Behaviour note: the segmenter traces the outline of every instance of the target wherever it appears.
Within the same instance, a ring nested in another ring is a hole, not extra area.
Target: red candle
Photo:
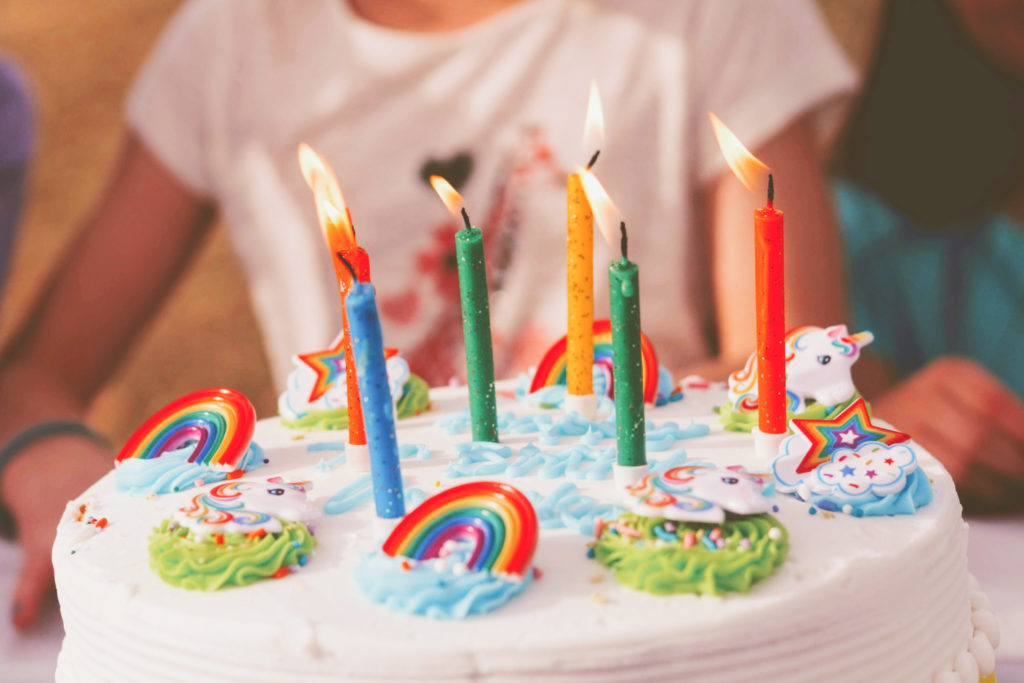
[[[783,213],[773,207],[774,192],[773,177],[769,174],[766,206],[754,211],[756,300],[757,319],[758,419],[759,431],[768,434],[780,434],[786,432],[786,391],[784,273],[783,238]]]
[[[357,243],[349,211],[343,197],[336,177],[327,162],[307,144],[301,143],[299,147],[299,162],[304,177],[314,194],[319,222],[331,255],[341,298],[343,333],[343,350],[345,355],[348,429],[348,444],[366,446],[366,437],[361,403],[352,345],[345,299],[353,283],[352,276],[353,271],[359,282],[370,282],[368,254]],[[345,260],[351,266],[352,270],[345,266]]]
[[[355,364],[351,336],[349,332],[348,314],[345,299],[352,284],[352,277],[342,260],[343,259],[351,265],[359,282],[370,282],[368,253],[357,245],[355,247],[342,249],[334,256],[335,270],[338,279],[342,305],[343,343],[346,371],[346,383],[348,430],[348,443],[352,445],[363,445],[367,443]]]

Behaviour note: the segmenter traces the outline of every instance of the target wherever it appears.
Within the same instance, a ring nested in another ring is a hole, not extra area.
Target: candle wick
[[[337,256],[346,267],[349,271],[351,275],[354,282],[359,282],[358,278],[354,269],[350,262],[344,257],[340,251],[336,253]]]
[[[586,166],[586,170],[590,170],[596,162],[600,154],[600,150],[596,150]]]
[[[626,230],[626,225],[624,221],[620,221],[620,232],[621,236],[620,241],[621,256],[623,261],[628,261],[628,242]]]
[[[768,206],[772,206],[774,199],[774,185],[773,176],[770,172],[768,176],[767,199]]]
[[[467,211],[464,206],[461,210],[461,215],[464,221],[465,229],[471,231],[472,225]]]

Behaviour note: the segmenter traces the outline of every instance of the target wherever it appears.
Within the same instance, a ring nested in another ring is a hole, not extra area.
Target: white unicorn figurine
[[[836,325],[825,328],[806,326],[795,328],[786,334],[786,385],[788,410],[797,414],[805,410],[809,399],[827,406],[839,404],[851,399],[856,392],[851,375],[851,367],[859,357],[861,348],[873,341],[873,335],[869,330],[850,335],[845,325]],[[757,359],[755,353],[750,356],[742,369],[732,373],[728,379],[728,395],[734,411],[756,411],[758,406],[757,379]]]

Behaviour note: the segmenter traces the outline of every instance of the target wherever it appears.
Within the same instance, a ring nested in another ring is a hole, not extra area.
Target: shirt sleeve
[[[813,112],[837,96],[851,92],[857,81],[856,73],[834,40],[816,6],[809,0],[716,0],[692,4],[683,23],[692,52],[697,102],[702,109],[715,112],[749,149],[754,150],[800,116]],[[703,110],[698,115],[696,162],[699,181],[703,184],[716,177],[727,168]]]
[[[228,22],[224,21],[222,6],[226,4],[215,0],[189,0],[175,14],[145,61],[129,93],[125,107],[126,123],[163,165],[187,187],[198,195],[207,197],[213,194],[213,182],[210,167],[212,113],[215,109],[214,96],[223,90],[216,81],[224,71],[221,64],[225,59]]]

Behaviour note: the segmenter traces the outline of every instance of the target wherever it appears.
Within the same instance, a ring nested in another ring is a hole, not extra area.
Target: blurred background
[[[37,133],[28,196],[0,318],[0,348],[27,311],[41,283],[74,230],[99,197],[114,161],[122,131],[122,102],[136,70],[180,0],[8,0],[0,4],[0,49],[26,72],[35,98]],[[142,421],[171,398],[205,386],[232,386],[250,397],[262,418],[276,413],[276,400],[241,275],[223,231],[215,230],[163,308],[96,402],[93,423],[116,443],[123,441]],[[819,2],[840,41],[855,63],[862,66],[868,61],[881,3],[877,0]]]
[[[17,240],[14,261],[0,313],[0,347],[26,313],[40,285],[72,233],[97,200],[115,160],[122,133],[122,108],[125,94],[140,63],[181,0],[17,0],[0,3],[0,49],[26,73],[33,93],[37,128],[27,203]],[[144,418],[174,397],[207,386],[231,386],[251,397],[261,417],[276,413],[275,401],[261,345],[239,269],[223,232],[216,229],[191,265],[161,312],[122,365],[115,379],[101,394],[95,408],[96,425],[116,443],[124,440]]]

